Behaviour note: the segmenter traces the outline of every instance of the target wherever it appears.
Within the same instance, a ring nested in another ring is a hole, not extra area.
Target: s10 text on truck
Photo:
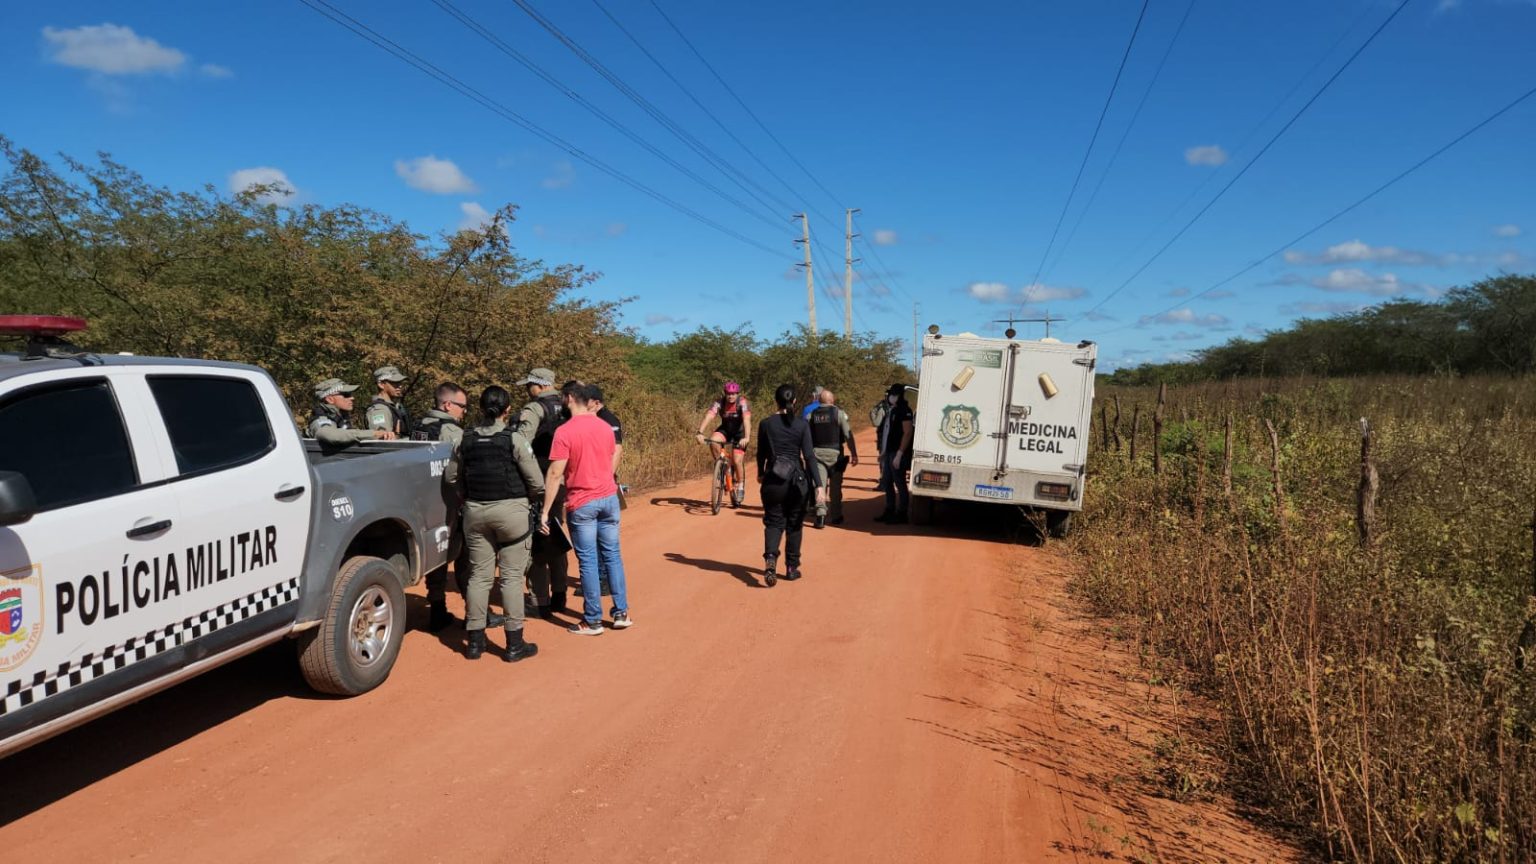
[[[447,507],[440,478],[449,453],[446,444],[370,442],[330,453],[299,436],[281,392],[265,370],[231,363],[81,353],[61,346],[56,336],[84,325],[76,319],[0,316],[0,334],[31,337],[25,352],[0,355],[0,756],[283,638],[295,637],[304,676],[319,691],[350,696],[382,684],[396,659],[405,629],[404,587],[446,563],[448,546]]]

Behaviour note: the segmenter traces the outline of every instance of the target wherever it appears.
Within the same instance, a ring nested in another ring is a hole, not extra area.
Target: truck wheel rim
[[[354,606],[351,617],[352,630],[348,648],[352,659],[358,666],[367,667],[379,662],[387,649],[393,629],[393,607],[390,597],[381,587],[372,586],[363,592]]]

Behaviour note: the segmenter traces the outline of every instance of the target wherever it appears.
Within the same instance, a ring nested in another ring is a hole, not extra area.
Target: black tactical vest
[[[338,429],[348,430],[353,428],[350,417],[327,403],[320,402],[316,404],[314,412],[311,417],[311,424],[321,418],[330,419]]]
[[[535,455],[542,465],[548,464],[555,430],[564,422],[563,409],[563,399],[558,390],[538,396],[536,400],[542,407],[544,412],[535,432],[531,445]]]
[[[810,413],[809,420],[813,447],[820,449],[839,449],[844,445],[838,409],[834,406],[821,406]]]
[[[377,395],[371,401],[370,406],[382,404],[389,408],[395,420],[395,428],[390,431],[396,432],[401,439],[413,439],[414,425],[411,418],[401,402],[390,402]]]
[[[467,500],[477,502],[486,502],[527,497],[527,489],[515,461],[513,452],[512,429],[506,428],[492,436],[484,437],[476,430],[466,430],[460,445],[461,467]]]
[[[458,427],[458,424],[428,415],[415,422],[415,428],[412,435],[412,440],[423,441],[441,441],[444,430],[450,427]]]

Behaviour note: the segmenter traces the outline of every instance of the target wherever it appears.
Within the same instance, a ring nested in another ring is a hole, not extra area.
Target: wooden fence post
[[[1232,440],[1232,416],[1229,410],[1224,417],[1223,475],[1222,479],[1224,494],[1230,503],[1233,495],[1232,478],[1233,445]]]
[[[1129,446],[1129,462],[1134,467],[1136,460],[1136,447],[1139,430],[1140,412],[1140,404],[1138,401],[1133,407],[1133,416]]]
[[[1153,466],[1155,475],[1160,475],[1161,465],[1160,445],[1164,411],[1166,399],[1166,383],[1160,383],[1156,407],[1153,419]]]
[[[1274,506],[1275,514],[1281,530],[1282,537],[1286,534],[1287,522],[1285,513],[1283,485],[1280,471],[1278,435],[1272,422],[1267,417],[1264,421],[1271,444],[1272,454],[1271,465],[1273,484]]]
[[[1121,426],[1121,407],[1120,398],[1117,393],[1113,398],[1115,409],[1116,409],[1112,428],[1113,430],[1113,443],[1114,449],[1117,453],[1122,449]]]
[[[1101,451],[1108,452],[1110,444],[1107,404],[1101,403]]]
[[[1357,497],[1357,523],[1360,545],[1364,548],[1370,548],[1374,542],[1375,516],[1375,507],[1379,484],[1379,475],[1372,459],[1372,435],[1369,421],[1362,417],[1360,421],[1361,440],[1360,479]]]

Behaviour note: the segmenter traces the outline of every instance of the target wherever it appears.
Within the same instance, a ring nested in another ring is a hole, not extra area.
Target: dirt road
[[[1277,860],[1286,853],[1215,803],[1184,805],[1149,796],[1136,779],[1153,740],[1165,730],[1153,692],[1131,683],[1135,664],[1102,637],[1103,624],[1075,620],[1062,605],[1060,566],[1046,550],[1021,546],[1006,534],[878,526],[872,467],[852,471],[848,526],[806,532],[806,578],[767,589],[755,574],[762,542],[754,491],[745,509],[709,516],[703,481],[636,498],[625,516],[623,541],[635,628],[594,638],[573,637],[549,622],[529,621],[528,634],[543,649],[536,659],[510,667],[492,656],[470,663],[448,646],[463,634],[410,632],[394,674],[379,691],[348,701],[311,696],[291,665],[291,646],[280,645],[2,762],[0,846],[11,860],[298,861],[800,861]],[[412,623],[425,618],[421,597],[412,595]]]

